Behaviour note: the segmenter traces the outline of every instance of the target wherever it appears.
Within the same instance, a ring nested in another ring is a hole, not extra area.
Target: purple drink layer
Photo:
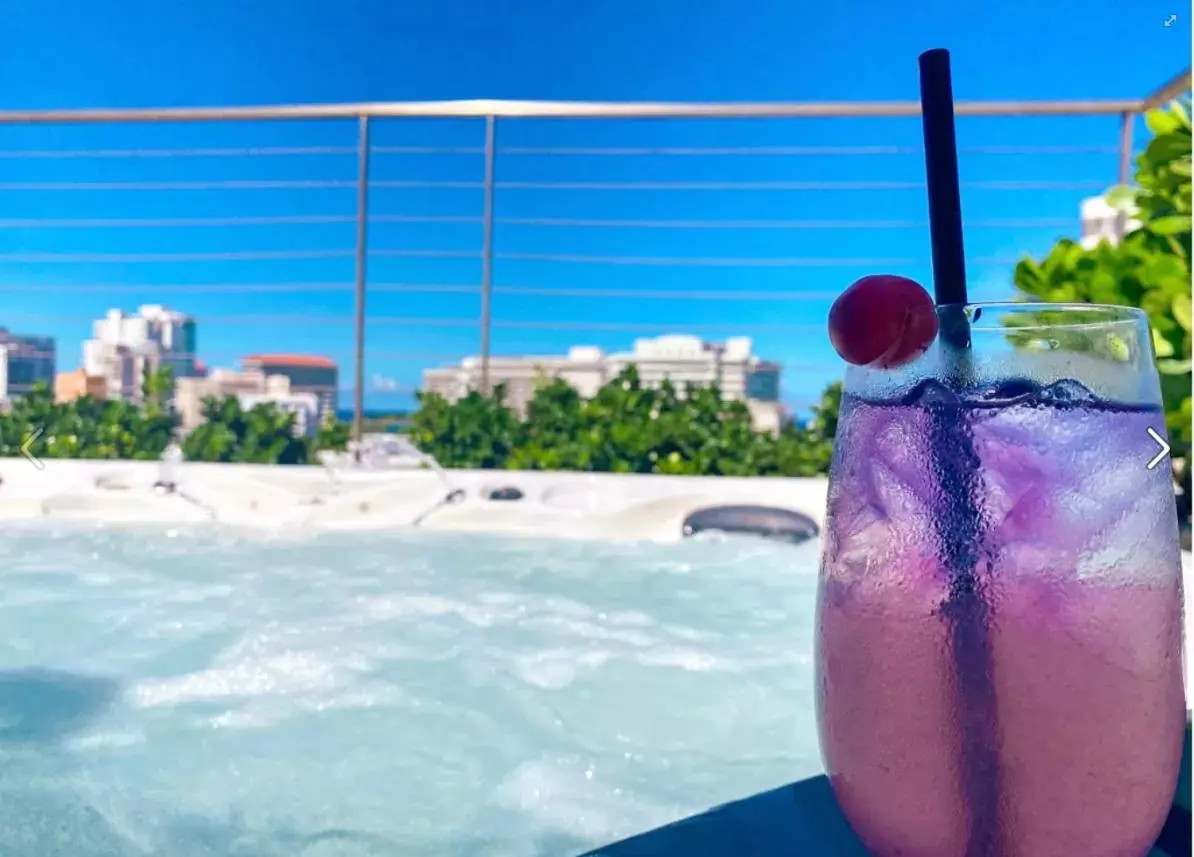
[[[1160,410],[1103,403],[1073,381],[1044,388],[1011,382],[958,396],[930,382],[897,403],[844,398],[831,485],[820,600],[818,665],[823,752],[835,791],[854,828],[877,857],[954,857],[976,853],[998,857],[1048,857],[1080,853],[1097,857],[1143,857],[1166,816],[1176,781],[1186,712],[1182,684],[1180,571],[1174,498],[1167,467],[1146,468],[1156,448],[1147,430],[1164,431]],[[957,544],[948,545],[946,525],[977,520],[966,570],[982,597],[984,701],[995,763],[975,790],[969,696],[958,690],[975,677],[959,674],[956,620],[949,619],[958,584]],[[942,425],[964,437],[972,478],[966,491],[943,490]],[[976,844],[976,830],[996,830]]]

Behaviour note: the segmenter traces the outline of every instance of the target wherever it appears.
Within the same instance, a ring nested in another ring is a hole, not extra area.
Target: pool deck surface
[[[827,490],[825,478],[751,478],[524,471],[435,470],[424,468],[369,469],[237,464],[183,463],[166,466],[158,462],[53,460],[36,463],[21,458],[0,460],[0,519],[174,525],[212,522],[250,529],[316,532],[376,532],[415,527],[431,531],[488,533],[584,540],[680,542],[688,516],[711,507],[754,505],[798,513],[819,527],[823,522]],[[163,482],[172,483],[174,492],[160,491]],[[494,499],[500,493],[517,499]]]

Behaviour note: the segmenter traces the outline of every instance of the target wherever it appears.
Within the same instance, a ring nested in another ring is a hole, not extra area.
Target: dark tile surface
[[[821,775],[725,805],[675,823],[587,853],[584,857],[869,857],[867,852],[852,834],[833,797],[827,778]],[[1188,857],[1191,853],[1190,782],[1191,732],[1187,725],[1182,774],[1172,812],[1160,839],[1148,857]]]

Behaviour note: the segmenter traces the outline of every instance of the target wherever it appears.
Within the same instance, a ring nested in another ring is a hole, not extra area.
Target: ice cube
[[[1028,379],[1005,379],[977,391],[971,398],[988,403],[1009,403],[1018,399],[1038,394],[1040,388],[1038,384]]]
[[[906,404],[927,407],[959,404],[960,400],[957,394],[945,384],[935,379],[926,379],[915,386],[903,399]]]
[[[1041,403],[1066,406],[1085,405],[1097,404],[1098,399],[1092,391],[1078,381],[1068,379],[1058,381],[1042,390],[1038,398]]]

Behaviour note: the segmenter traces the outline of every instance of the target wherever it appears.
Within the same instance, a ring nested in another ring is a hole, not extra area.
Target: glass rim
[[[1067,321],[1063,319],[1034,325],[1014,326],[1015,331],[1046,331],[1096,329],[1119,325],[1137,325],[1147,322],[1147,314],[1139,308],[1114,304],[1026,302],[1007,301],[1003,302],[972,302],[962,305],[971,332],[991,332],[1008,333],[1009,327],[1002,322],[1009,315],[1015,315],[1046,312],[1054,315],[1085,314],[1081,321]],[[984,323],[984,315],[990,313],[991,321]],[[947,306],[939,305],[937,309],[939,314]]]

